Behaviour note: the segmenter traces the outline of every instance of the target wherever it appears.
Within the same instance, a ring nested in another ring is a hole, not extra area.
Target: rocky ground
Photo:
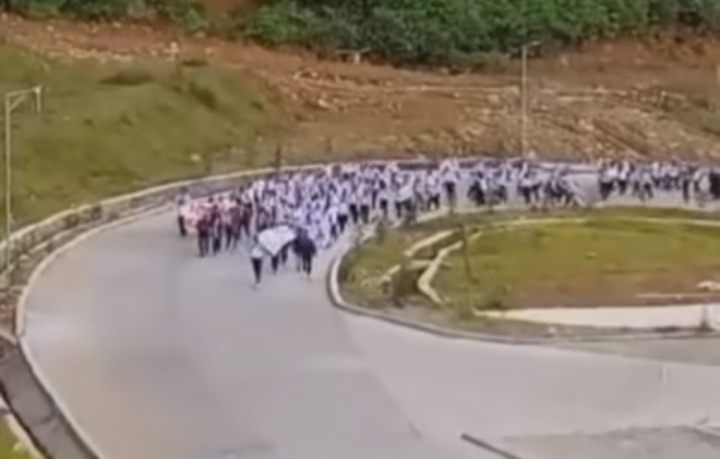
[[[302,160],[302,152],[329,151],[336,155],[359,156],[441,154],[457,150],[514,156],[521,150],[521,105],[518,62],[500,61],[484,74],[453,74],[448,69],[410,70],[370,64],[322,61],[303,52],[268,50],[250,44],[209,37],[189,37],[172,28],[135,24],[83,24],[58,21],[29,21],[5,15],[0,21],[0,39],[64,58],[137,59],[145,56],[207,59],[257,76],[272,90],[283,108],[291,134],[283,144]],[[720,152],[715,145],[720,123],[716,62],[720,62],[720,42],[676,37],[646,41],[621,41],[593,45],[532,61],[529,65],[527,147],[542,156],[564,158],[586,158],[602,156],[716,157]]]

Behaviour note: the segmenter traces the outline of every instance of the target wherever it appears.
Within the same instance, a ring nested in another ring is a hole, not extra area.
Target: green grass
[[[585,223],[564,223],[539,227],[490,232],[471,243],[468,252],[472,268],[472,278],[465,275],[460,252],[448,257],[449,268],[440,272],[433,285],[455,305],[469,302],[479,308],[500,308],[644,304],[674,301],[670,298],[650,300],[636,296],[640,294],[698,294],[697,283],[715,279],[720,272],[720,228],[701,227],[682,223],[648,223],[608,217],[590,219]]]
[[[20,223],[27,223],[69,206],[173,180],[216,172],[261,165],[262,161],[256,147],[258,139],[280,132],[279,113],[251,78],[199,63],[183,66],[157,61],[135,62],[131,64],[106,63],[90,60],[63,62],[46,59],[15,47],[0,44],[0,93],[39,84],[45,87],[42,113],[35,115],[29,107],[21,107],[13,114],[13,191],[16,219]]]
[[[409,228],[389,232],[382,240],[374,239],[349,253],[345,258],[341,267],[340,278],[343,288],[352,300],[367,306],[374,306],[381,307],[390,296],[389,291],[384,291],[379,283],[381,278],[392,267],[402,263],[405,258],[403,252],[418,241],[433,234],[434,231],[421,228]]]
[[[21,449],[15,450],[15,446],[17,445],[17,440],[8,427],[5,422],[0,422],[0,459],[33,459],[33,456],[29,453]]]
[[[448,229],[456,230],[465,225],[469,233],[490,223],[515,220],[521,217],[533,218],[583,217],[599,221],[616,221],[628,218],[649,218],[687,220],[720,220],[719,214],[672,208],[637,207],[603,208],[583,210],[558,210],[531,212],[516,210],[491,213],[460,213],[389,231],[383,241],[374,240],[355,250],[344,260],[341,281],[346,293],[357,303],[379,307],[391,300],[391,292],[382,289],[378,281],[391,267],[402,263],[404,259],[403,252],[416,242]],[[503,295],[503,279],[489,276],[492,282],[463,282],[465,274],[463,263],[457,253],[450,257],[451,270],[439,272],[443,281],[450,279],[447,285],[438,284],[446,294],[457,301],[466,299],[469,289],[472,301],[487,305],[499,299],[512,303],[514,298]],[[416,260],[432,258],[440,249],[459,240],[456,233],[415,255]],[[690,234],[708,233],[712,237],[719,234],[717,229],[691,226]],[[484,280],[487,273],[478,270],[484,260],[473,260],[475,278]],[[682,229],[688,226],[677,222],[671,228]]]

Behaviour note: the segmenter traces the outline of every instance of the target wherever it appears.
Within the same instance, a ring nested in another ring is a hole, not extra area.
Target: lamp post
[[[42,108],[42,86],[35,87],[13,91],[5,93],[4,97],[5,143],[5,221],[6,254],[5,265],[6,275],[9,275],[10,259],[12,254],[11,245],[12,219],[12,140],[11,136],[12,120],[12,112],[31,97],[34,99],[37,111],[40,112]]]
[[[527,153],[526,151],[527,143],[527,114],[528,108],[527,85],[528,80],[527,59],[528,49],[539,45],[539,41],[532,41],[522,45],[521,50],[521,154],[524,159]]]

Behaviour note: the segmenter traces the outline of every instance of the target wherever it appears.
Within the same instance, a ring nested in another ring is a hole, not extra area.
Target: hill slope
[[[196,61],[183,66],[170,65],[158,59],[138,61],[131,63],[49,59],[10,45],[0,45],[0,92],[40,84],[44,87],[43,107],[41,114],[33,114],[30,109],[18,109],[13,117],[14,189],[17,215],[21,221],[34,220],[62,208],[158,183],[230,168],[254,166],[257,159],[255,147],[259,138],[275,131],[280,127],[278,113],[269,100],[252,80]]]
[[[166,57],[173,41],[184,58],[204,58],[228,69],[255,75],[275,96],[284,113],[294,122],[292,139],[284,141],[288,160],[303,161],[327,151],[338,157],[398,154],[444,154],[456,148],[497,154],[518,154],[520,147],[520,119],[519,64],[507,60],[481,74],[449,75],[441,69],[435,72],[400,70],[384,66],[324,62],[298,52],[271,51],[251,45],[208,38],[188,38],[179,31],[154,29],[139,25],[96,25],[61,22],[30,22],[7,16],[0,26],[4,38],[42,52],[67,57],[91,57],[109,60]],[[532,61],[529,67],[527,140],[530,148],[542,155],[559,157],[634,156],[670,156],[697,157],[714,155],[720,103],[717,95],[716,62],[720,62],[720,45],[714,41],[679,37],[674,40],[632,40],[607,42]]]

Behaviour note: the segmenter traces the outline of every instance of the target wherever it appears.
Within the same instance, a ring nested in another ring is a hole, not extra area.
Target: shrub
[[[197,31],[208,27],[205,9],[200,1],[192,0],[9,0],[9,8],[14,11],[37,17],[50,17],[64,15],[85,19],[96,20],[109,20],[125,17],[148,18],[159,18],[169,20],[179,24],[191,31]]]
[[[268,44],[298,44],[314,48],[371,49],[374,55],[400,63],[447,64],[481,70],[498,60],[484,57],[507,53],[516,53],[522,44],[535,39],[548,46],[574,44],[598,38],[647,32],[659,27],[687,27],[707,32],[717,32],[720,28],[720,0],[416,0],[412,2],[405,0],[277,0],[260,8],[249,21],[243,21],[248,35]]]
[[[136,86],[148,83],[153,81],[153,75],[149,72],[141,69],[133,68],[126,69],[123,69],[117,72],[112,75],[101,80],[102,84],[121,86]]]

